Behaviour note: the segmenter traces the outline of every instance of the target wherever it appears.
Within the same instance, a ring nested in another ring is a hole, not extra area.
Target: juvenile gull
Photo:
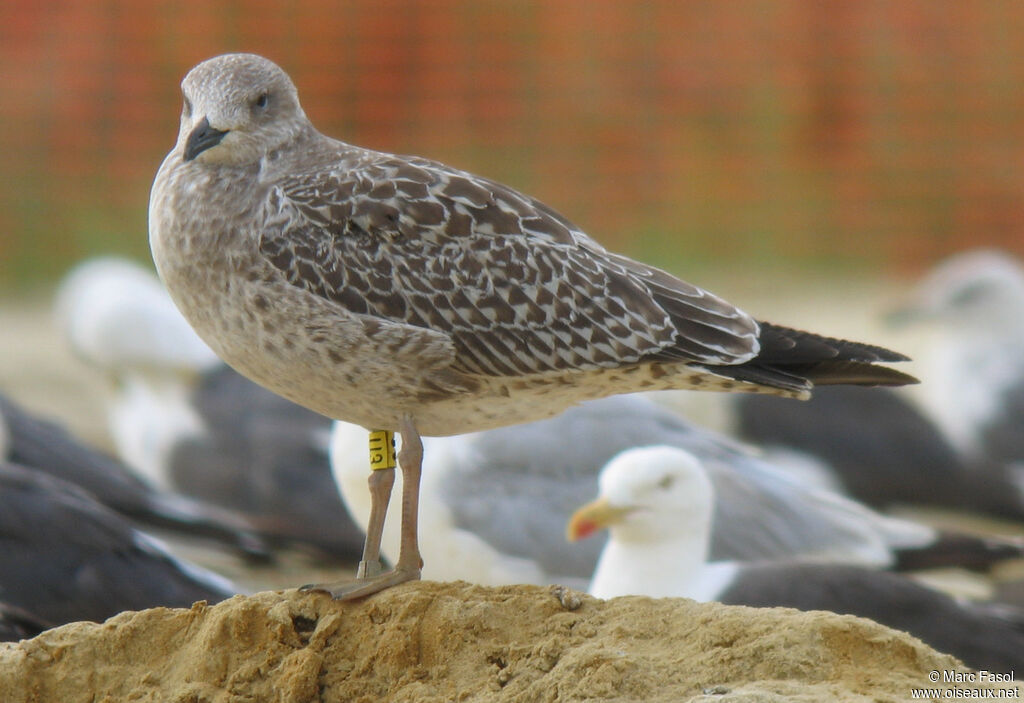
[[[228,54],[200,63],[183,79],[184,104],[177,143],[158,170],[150,199],[150,242],[158,272],[184,316],[221,358],[255,381],[322,414],[377,430],[402,433],[402,547],[393,571],[379,574],[379,539],[395,463],[383,451],[369,482],[375,508],[357,581],[320,586],[337,597],[357,597],[420,576],[416,518],[422,446],[419,435],[449,435],[549,417],[584,399],[643,389],[689,388],[765,392],[805,398],[815,383],[904,384],[912,378],[873,362],[904,360],[902,355],[877,347],[827,338],[758,321],[721,299],[657,269],[608,252],[551,208],[506,186],[432,161],[365,150],[321,135],[304,115],[292,80],[271,61],[251,54]],[[378,447],[385,450],[391,439],[385,434]]]
[[[607,527],[611,536],[602,553],[589,591],[602,599],[626,595],[687,598],[759,607],[783,606],[863,616],[914,635],[939,650],[957,655],[971,667],[1003,672],[1018,668],[1024,659],[1024,612],[1000,605],[963,603],[899,575],[856,566],[789,561],[737,562],[708,562],[715,487],[698,458],[683,449],[662,446],[631,449],[615,457],[601,473],[599,498],[575,512],[568,527],[570,539],[578,539]]]

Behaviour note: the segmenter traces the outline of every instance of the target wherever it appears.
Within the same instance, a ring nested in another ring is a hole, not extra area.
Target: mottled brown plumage
[[[873,363],[904,358],[887,350],[759,323],[729,303],[657,269],[608,252],[558,213],[507,186],[425,159],[374,152],[325,137],[315,130],[301,109],[294,85],[280,68],[259,56],[235,54],[214,58],[195,67],[181,84],[186,97],[178,143],[163,162],[153,187],[150,210],[151,245],[158,270],[179,307],[206,342],[237,370],[292,400],[327,415],[373,428],[406,428],[406,434],[454,434],[549,417],[584,399],[637,390],[677,388],[760,391],[805,398],[814,382],[900,384],[911,378]]]

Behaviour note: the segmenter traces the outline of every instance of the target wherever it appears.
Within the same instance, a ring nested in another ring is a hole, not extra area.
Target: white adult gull
[[[924,333],[928,343],[923,350],[920,368],[928,382],[920,387],[921,402],[965,457],[972,462],[1018,463],[1024,467],[1024,434],[1019,430],[1024,419],[1024,358],[1020,351],[1024,343],[1024,262],[1009,253],[992,249],[972,249],[955,254],[940,262],[917,283],[900,308],[890,314],[890,321],[904,330]],[[1017,482],[1024,486],[1024,468],[1017,469]]]
[[[380,532],[394,478],[394,463],[383,451],[369,482],[375,505],[357,581],[317,586],[340,598],[359,597],[421,575],[416,523],[423,435],[450,435],[550,417],[585,399],[644,389],[690,388],[763,392],[805,398],[815,383],[905,384],[913,378],[874,363],[906,358],[879,347],[832,339],[760,322],[721,299],[660,270],[609,252],[548,206],[509,187],[433,161],[366,150],[321,135],[306,117],[290,77],[270,60],[250,54],[224,54],[197,65],[183,79],[184,104],[177,143],[159,168],[150,199],[150,242],[157,270],[183,315],[221,358],[255,381],[324,415],[385,432],[378,448],[386,448],[395,429],[403,436],[402,548],[393,570],[380,574]]]
[[[222,364],[183,318],[152,271],[131,260],[109,256],[89,259],[73,267],[60,283],[54,304],[55,320],[74,354],[110,380],[112,389],[107,415],[111,437],[119,457],[154,485],[167,489],[181,489],[170,480],[166,468],[175,443],[183,436],[202,435],[202,421],[190,404],[190,395],[199,375]]]
[[[847,564],[808,563],[797,560],[749,562],[709,562],[710,534],[716,488],[698,457],[678,447],[656,446],[630,449],[615,457],[601,472],[599,498],[576,511],[568,526],[569,539],[579,539],[605,527],[611,532],[591,581],[590,594],[603,598],[630,595],[680,597],[759,607],[781,606],[858,615],[913,634],[937,649],[957,655],[972,667],[1007,672],[1024,663],[1024,613],[1005,606],[963,603],[899,575]]]
[[[572,545],[562,537],[562,527],[581,502],[597,492],[599,471],[617,454],[633,447],[668,445],[687,450],[699,458],[716,490],[709,551],[713,560],[802,559],[896,569],[953,566],[986,569],[998,561],[1022,556],[1024,543],[1007,538],[988,538],[944,531],[909,521],[885,516],[832,491],[801,482],[751,449],[692,424],[647,396],[631,394],[584,402],[553,418],[465,435],[425,438],[419,527],[432,537],[422,543],[425,579],[463,580],[490,585],[517,583],[585,583],[593,572],[604,541],[597,539]],[[332,437],[331,463],[340,492],[354,517],[365,529],[372,507],[365,486],[365,428],[337,421]],[[381,551],[392,561],[399,555],[399,528],[389,520],[384,529]]]

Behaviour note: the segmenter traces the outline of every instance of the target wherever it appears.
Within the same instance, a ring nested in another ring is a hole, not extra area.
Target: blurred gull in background
[[[60,286],[55,306],[57,320],[77,355],[110,377],[115,386],[109,412],[111,433],[119,456],[154,484],[242,514],[265,538],[347,561],[359,558],[363,537],[339,499],[331,477],[327,454],[330,420],[294,404],[245,379],[222,363],[184,320],[152,271],[126,259],[101,258],[84,262],[71,271]]]
[[[934,269],[888,319],[894,329],[915,336],[898,346],[915,346],[922,384],[914,387],[865,389],[852,387],[821,387],[807,403],[790,403],[777,398],[737,394],[721,398],[717,407],[718,424],[739,439],[762,446],[775,464],[802,478],[847,494],[874,507],[909,505],[948,508],[1024,522],[1024,352],[1024,267],[1010,255],[992,250],[973,250],[949,258]]]
[[[982,467],[963,456],[934,422],[919,409],[905,390],[830,387],[817,389],[813,398],[804,403],[786,403],[770,397],[742,396],[731,401],[735,416],[734,433],[742,439],[763,446],[773,463],[790,471],[816,472],[818,480],[873,507],[884,508],[899,505],[915,505],[947,508],[1024,521],[1024,492],[1012,472],[997,464]]]
[[[16,464],[0,462],[0,639],[16,639],[37,634],[39,630],[78,620],[102,621],[122,611],[160,606],[187,607],[199,599],[214,603],[240,591],[225,578],[170,555],[162,543],[136,529],[131,523],[94,499],[89,493],[70,483]]]
[[[119,456],[155,485],[171,488],[165,466],[174,443],[181,435],[202,433],[201,421],[188,403],[192,383],[201,372],[219,365],[219,359],[182,318],[155,275],[142,266],[126,259],[105,257],[85,261],[74,268],[61,282],[55,301],[55,318],[73,352],[89,365],[105,373],[117,387],[108,415],[111,434]]]
[[[59,425],[31,414],[0,393],[0,461],[15,463],[85,490],[100,503],[128,518],[151,527],[171,531],[180,536],[205,538],[232,547],[248,557],[266,557],[265,545],[254,533],[248,521],[233,512],[201,503],[184,496],[158,491],[116,459],[78,440]]]
[[[945,259],[920,281],[903,307],[893,313],[890,321],[899,326],[932,334],[935,339],[920,353],[919,366],[924,381],[918,390],[927,411],[933,416],[953,443],[969,460],[1024,461],[1024,337],[1024,267],[1018,259],[998,250],[971,250]]]
[[[36,616],[14,605],[0,601],[0,642],[11,641],[17,641],[30,638],[49,628],[50,624]]]
[[[578,539],[607,527],[611,537],[602,551],[589,592],[602,598],[630,595],[677,597],[759,607],[785,606],[806,610],[826,610],[865,617],[912,634],[941,651],[954,654],[972,667],[1004,672],[1024,664],[1024,613],[1002,606],[962,603],[899,575],[856,566],[773,560],[767,555],[757,563],[709,561],[714,549],[710,547],[713,515],[722,499],[716,499],[717,484],[696,456],[677,447],[634,448],[615,457],[601,473],[599,498],[576,511],[569,522],[569,538]]]
[[[190,406],[201,420],[203,432],[176,437],[165,466],[172,484],[194,497],[242,512],[266,538],[345,561],[356,561],[362,553],[363,533],[353,522],[336,489],[331,475],[328,452],[331,421],[255,384],[222,363],[201,375],[190,395]]]

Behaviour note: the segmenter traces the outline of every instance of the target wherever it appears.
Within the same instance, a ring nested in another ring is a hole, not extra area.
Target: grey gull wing
[[[55,624],[46,622],[23,609],[0,600],[0,642],[11,641],[17,641],[30,638],[49,628]]]
[[[1008,466],[1017,465],[1016,480],[1024,484],[1024,467],[1024,375],[1005,387],[999,395],[999,411],[980,429],[981,439],[981,449],[985,460],[999,466]]]

